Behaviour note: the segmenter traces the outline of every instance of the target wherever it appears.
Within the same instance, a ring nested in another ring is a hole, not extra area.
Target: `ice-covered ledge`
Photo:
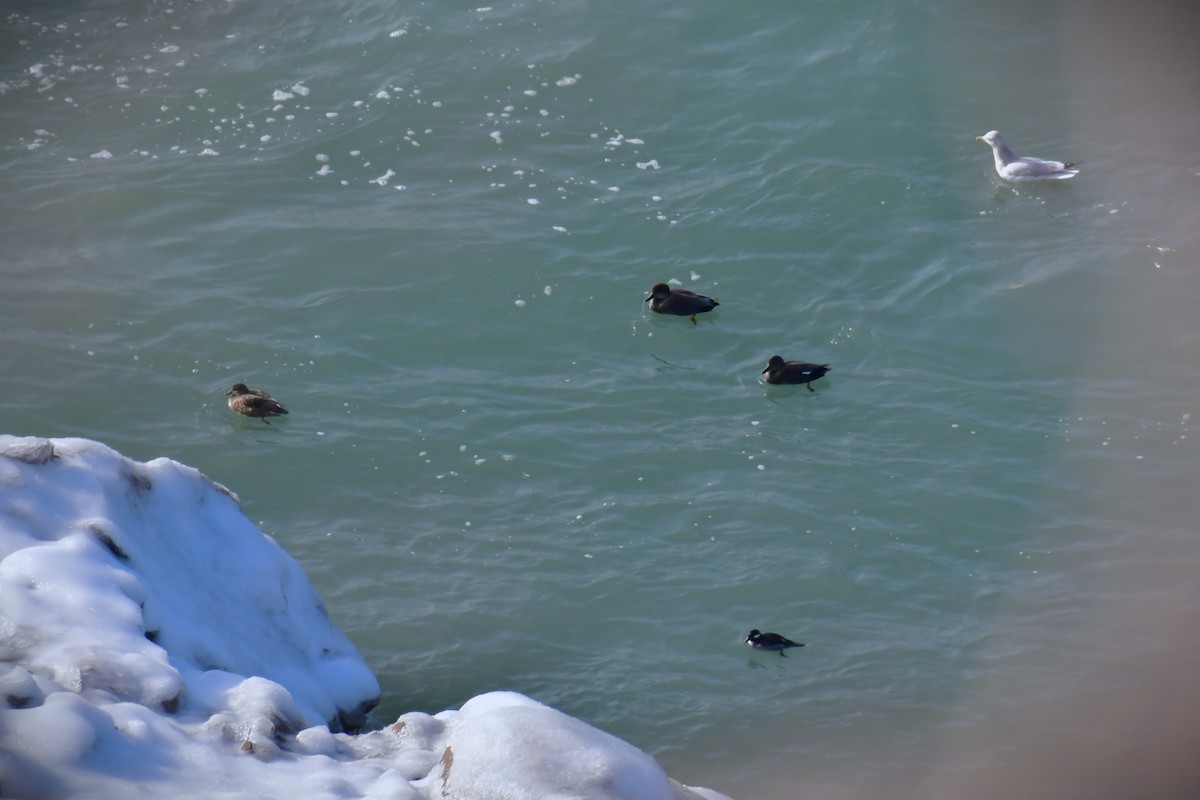
[[[653,758],[628,744],[521,695],[499,692],[473,698],[456,711],[405,714],[388,729],[354,735],[355,731],[378,700],[379,684],[353,645],[335,628],[299,564],[245,517],[235,495],[191,468],[163,458],[141,464],[91,440],[0,437],[0,796],[30,798],[126,798],[134,781],[143,797],[384,797],[405,800],[524,798],[678,800],[722,798],[710,790],[687,788],[667,778]]]

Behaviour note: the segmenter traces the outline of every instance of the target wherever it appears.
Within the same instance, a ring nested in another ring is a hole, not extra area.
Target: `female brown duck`
[[[230,409],[244,416],[260,418],[266,424],[270,424],[265,417],[272,416],[285,415],[289,413],[281,404],[259,389],[251,389],[241,382],[234,384],[226,394],[228,398],[228,405]]]

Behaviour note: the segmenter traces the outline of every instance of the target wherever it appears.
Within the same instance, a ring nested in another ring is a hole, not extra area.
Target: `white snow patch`
[[[353,645],[335,627],[300,566],[245,516],[236,495],[193,469],[165,458],[137,463],[92,440],[0,436],[0,769],[5,797],[128,799],[132,786],[140,799],[353,797],[407,800],[579,798],[589,800],[728,800],[713,791],[688,788],[670,780],[649,755],[614,737],[517,693],[495,692],[471,698],[456,711],[406,713],[385,729],[356,734],[334,731],[359,727],[379,695],[379,684]]]

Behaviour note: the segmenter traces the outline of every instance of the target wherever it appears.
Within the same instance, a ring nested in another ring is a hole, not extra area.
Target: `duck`
[[[693,324],[697,322],[696,315],[710,311],[720,304],[718,300],[684,289],[672,289],[667,283],[657,283],[652,287],[650,296],[644,301],[650,303],[651,310],[658,313],[690,317]]]
[[[1065,162],[1028,157],[1018,157],[1009,148],[1000,132],[993,130],[975,138],[992,147],[996,172],[1003,179],[1007,181],[1051,180],[1068,179],[1078,174],[1077,165],[1083,162]]]
[[[803,643],[795,642],[779,634],[770,632],[764,633],[756,629],[752,629],[747,636],[743,643],[756,649],[779,652],[780,656],[785,656],[784,650],[791,648],[804,647]]]
[[[767,367],[762,371],[766,376],[766,382],[773,384],[804,384],[810,392],[815,392],[810,383],[822,377],[832,368],[827,364],[820,364],[798,361],[785,361],[779,354],[770,357]]]
[[[250,417],[260,418],[266,424],[270,424],[266,417],[271,416],[285,415],[289,413],[280,403],[261,390],[248,388],[245,384],[240,382],[234,384],[226,394],[229,408],[239,414]]]

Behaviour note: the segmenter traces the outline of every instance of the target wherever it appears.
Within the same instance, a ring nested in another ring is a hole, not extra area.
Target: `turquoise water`
[[[1197,628],[1196,437],[1189,436],[1200,390],[1197,206],[1200,64],[1194,53],[1197,14],[1181,2],[1146,14],[1112,4],[856,3],[385,3],[113,2],[82,4],[6,3],[0,34],[1,429],[8,434],[93,437],[139,459],[167,456],[197,467],[238,493],[249,516],[297,557],[384,685],[378,725],[410,710],[441,711],[489,689],[520,690],[651,752],[674,778],[743,798],[1101,796],[1128,786],[1170,797],[1195,743]],[[977,135],[999,127],[1017,152],[1086,162],[1079,178],[1053,185],[1002,186]],[[722,301],[699,321],[651,315],[643,302],[652,283],[671,280]],[[269,426],[231,416],[221,395],[236,380],[267,389],[293,412]],[[760,382],[774,353],[833,365],[814,393]],[[808,643],[784,659],[739,645],[752,626]]]

